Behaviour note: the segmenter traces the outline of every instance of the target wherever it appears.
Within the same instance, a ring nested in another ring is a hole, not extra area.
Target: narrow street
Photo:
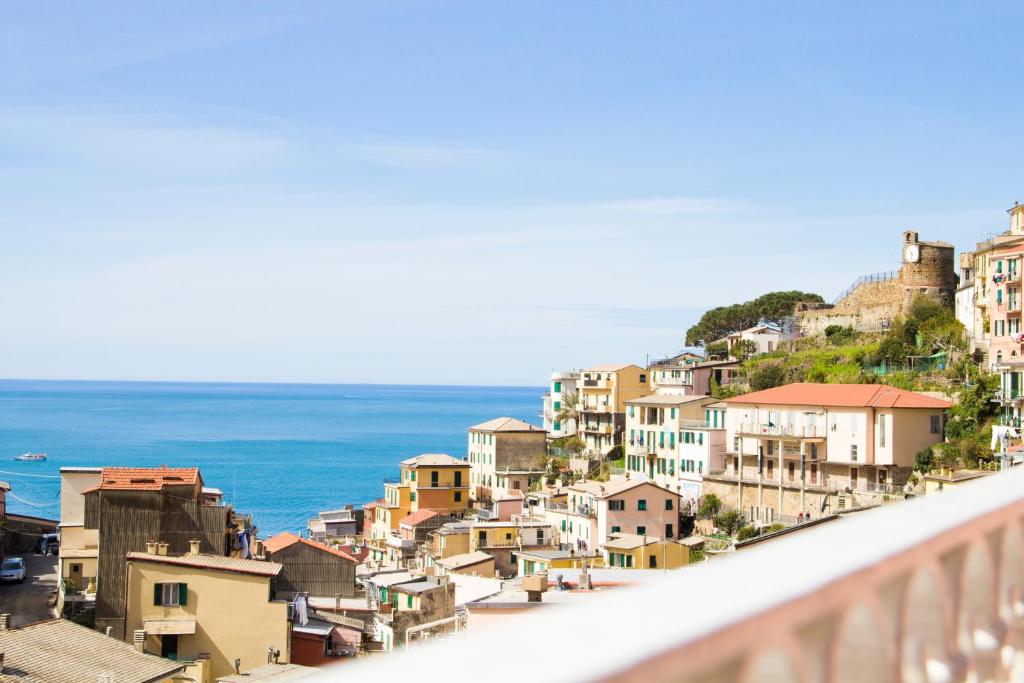
[[[30,553],[22,555],[26,563],[26,580],[22,584],[11,583],[0,584],[0,612],[11,613],[11,626],[17,626],[50,618],[53,614],[47,602],[49,594],[57,588],[57,557],[53,555],[43,556]]]

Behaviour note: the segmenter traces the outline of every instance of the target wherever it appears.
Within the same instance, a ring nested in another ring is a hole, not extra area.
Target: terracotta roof
[[[0,652],[4,652],[4,668],[0,676],[0,682],[9,683],[45,682],[50,683],[77,683],[100,680],[103,674],[112,674],[111,680],[121,683],[144,683],[165,678],[184,669],[183,664],[136,651],[132,645],[66,620],[49,620],[17,628],[0,631]]]
[[[885,385],[867,384],[829,384],[796,383],[725,399],[726,404],[756,404],[849,407],[906,408],[946,409],[952,406],[950,402],[921,394]]]
[[[401,461],[401,464],[408,467],[431,466],[468,466],[467,462],[446,454],[423,454]]]
[[[433,510],[427,509],[420,509],[399,520],[399,525],[404,524],[408,526],[415,526],[424,522],[434,517],[438,516],[439,513]]]
[[[591,481],[577,482],[568,487],[570,490],[584,491],[591,494],[600,499],[604,499],[642,485],[650,485],[674,495],[678,494],[647,479],[617,477],[605,482]]]
[[[99,484],[83,491],[85,493],[97,490],[130,490],[153,491],[161,490],[164,486],[181,485],[193,486],[198,482],[202,482],[198,467],[186,468],[171,468],[167,467],[145,468],[103,467]]]
[[[543,429],[520,420],[508,417],[499,417],[473,426],[469,428],[470,430],[491,432],[539,432],[544,433]]]
[[[298,543],[302,543],[306,545],[317,549],[343,558],[354,562],[359,563],[359,560],[345,552],[315,541],[304,539],[296,535],[289,532],[284,532],[264,541],[264,547],[267,552],[274,553]]]
[[[197,568],[233,572],[271,577],[279,575],[283,565],[273,562],[251,559],[246,559],[204,554],[188,554],[177,556],[154,555],[143,552],[129,552],[126,556],[126,560],[140,561]]]

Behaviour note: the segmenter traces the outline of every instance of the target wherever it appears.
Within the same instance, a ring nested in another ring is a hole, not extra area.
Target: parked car
[[[20,583],[24,581],[26,574],[26,567],[24,561],[21,557],[6,558],[0,565],[0,581],[11,581]]]
[[[43,555],[57,555],[59,552],[59,537],[57,533],[42,534],[38,543],[38,552]]]

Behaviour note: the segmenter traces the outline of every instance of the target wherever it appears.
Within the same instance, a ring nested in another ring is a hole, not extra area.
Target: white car
[[[24,581],[26,574],[26,567],[23,559],[19,557],[5,559],[0,566],[0,581],[14,581],[20,583]]]

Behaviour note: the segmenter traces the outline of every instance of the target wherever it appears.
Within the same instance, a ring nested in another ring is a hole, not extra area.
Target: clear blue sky
[[[0,3],[0,377],[507,384],[542,384],[549,371],[601,362],[637,361],[678,350],[684,330],[704,308],[747,299],[769,290],[799,288],[832,297],[859,274],[897,267],[902,229],[965,246],[1007,227],[1006,208],[1024,197],[1021,139],[1022,7],[1013,3],[875,2],[367,2]]]

